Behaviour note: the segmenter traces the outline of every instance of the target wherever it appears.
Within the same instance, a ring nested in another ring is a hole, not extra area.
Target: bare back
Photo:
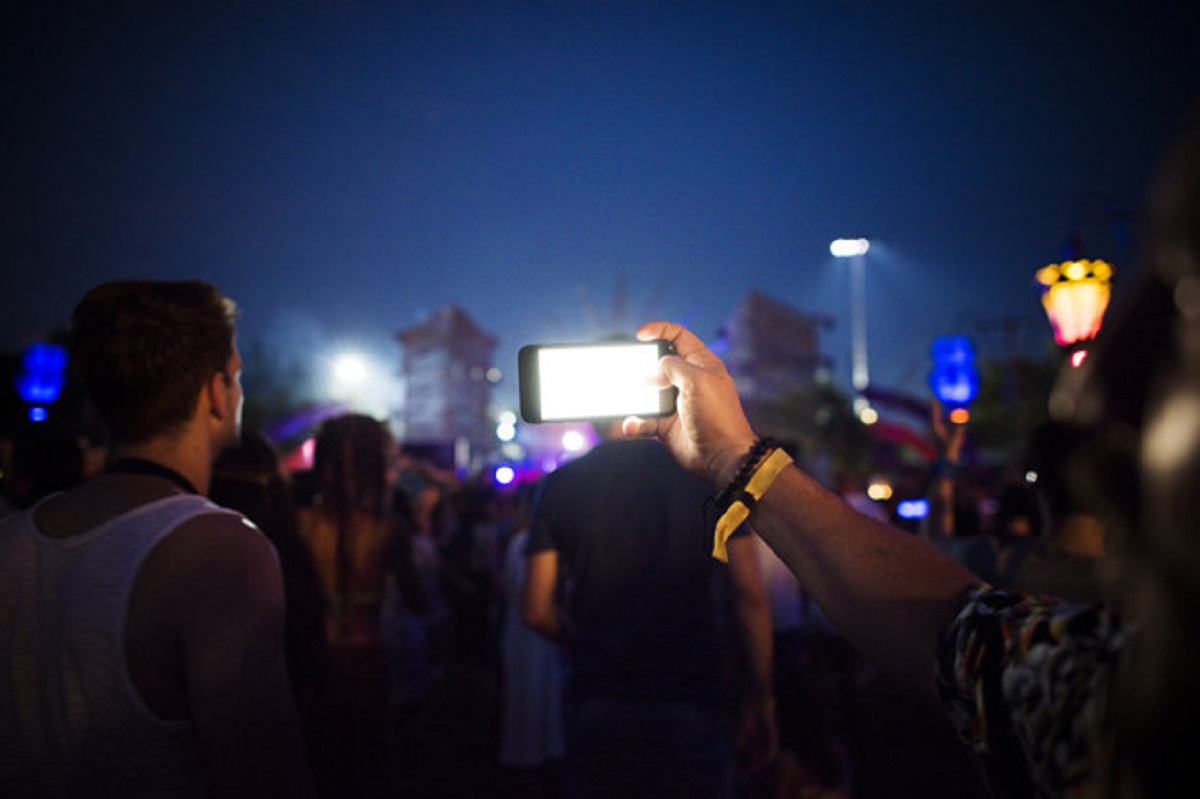
[[[346,646],[375,643],[378,639],[379,617],[387,568],[386,564],[391,540],[391,527],[386,517],[360,512],[353,513],[340,533],[337,520],[333,515],[320,509],[303,509],[300,514],[300,532],[311,548],[323,586],[329,599],[330,615],[327,626],[327,636],[330,644]],[[338,540],[339,534],[345,536],[346,558],[346,585],[338,587]]]

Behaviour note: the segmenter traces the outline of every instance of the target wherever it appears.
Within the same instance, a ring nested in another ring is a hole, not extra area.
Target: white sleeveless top
[[[0,520],[0,796],[200,797],[205,795],[197,745],[190,722],[160,719],[146,706],[130,679],[123,645],[128,602],[139,568],[152,549],[183,522],[201,514],[232,513],[197,495],[176,495],[141,506],[84,533],[64,538],[47,538],[33,524],[35,507]]]

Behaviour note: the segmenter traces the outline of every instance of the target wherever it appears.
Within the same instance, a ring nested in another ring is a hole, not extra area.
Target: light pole
[[[852,384],[855,393],[853,404],[855,414],[865,421],[870,411],[869,404],[864,394],[869,382],[868,367],[865,295],[865,256],[871,244],[864,238],[851,239],[836,239],[830,245],[830,253],[836,257],[849,259],[851,296]]]

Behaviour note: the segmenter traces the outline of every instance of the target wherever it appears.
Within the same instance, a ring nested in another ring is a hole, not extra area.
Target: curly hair
[[[105,283],[90,290],[75,308],[71,318],[68,348],[71,363],[99,414],[119,441],[135,445],[180,430],[193,415],[201,389],[214,374],[224,372],[233,353],[237,305],[214,287],[201,281],[122,280]]]

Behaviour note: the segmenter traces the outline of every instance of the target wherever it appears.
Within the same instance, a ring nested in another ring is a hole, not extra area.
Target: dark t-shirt
[[[567,642],[571,699],[597,696],[642,699],[686,699],[713,706],[723,701],[722,608],[728,608],[728,569],[711,557],[713,518],[706,519],[705,502],[710,493],[708,485],[683,470],[661,443],[651,440],[622,440],[601,444],[588,454],[546,477],[536,500],[527,554],[557,549],[571,631]]]

